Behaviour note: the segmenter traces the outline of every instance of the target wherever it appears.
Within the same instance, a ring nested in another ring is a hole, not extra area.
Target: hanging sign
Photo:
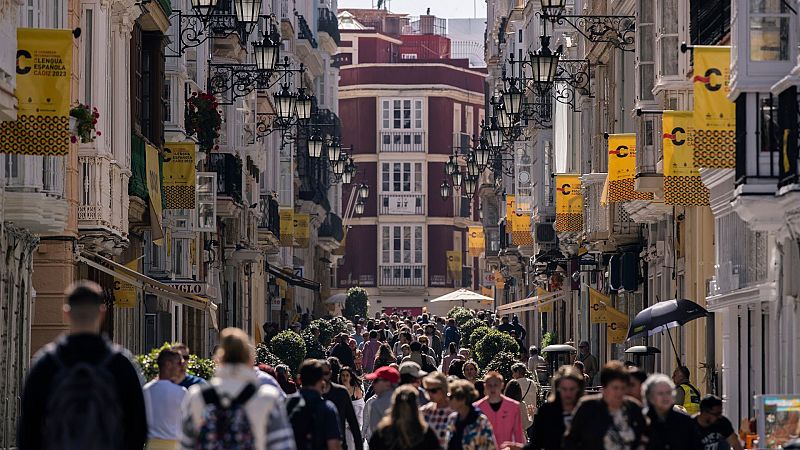
[[[126,281],[115,279],[113,283],[114,299],[114,308],[134,308],[137,303],[137,290],[136,286]],[[139,271],[138,266],[139,258],[137,258],[124,265],[125,267],[137,272]]]
[[[460,283],[462,278],[462,252],[458,250],[451,251],[447,251],[447,270],[451,280]]]
[[[629,324],[629,320],[628,315],[612,307],[607,307],[606,314],[607,312],[607,336],[609,344],[623,344],[626,340]]]
[[[468,248],[470,256],[475,257],[480,257],[484,250],[485,246],[485,239],[484,230],[482,226],[471,226],[468,230]]]
[[[609,182],[608,201],[613,202],[622,202],[634,200],[650,200],[654,197],[652,193],[637,192],[634,188],[634,181],[636,173],[636,135],[632,133],[627,134],[610,134],[608,138],[608,178]]]
[[[163,169],[164,173],[165,209],[195,209],[195,193],[196,171],[195,160],[196,144],[192,142],[181,142],[179,143],[167,143],[164,148]]]
[[[158,149],[146,143],[146,158],[147,186],[149,199],[152,239],[155,244],[160,246],[163,243],[164,233],[162,225],[162,209],[161,174],[159,164],[159,158]]]
[[[294,210],[291,208],[282,208],[279,210],[280,228],[280,240],[281,246],[293,246],[294,220]]]
[[[570,174],[568,175],[558,175],[555,177],[556,183],[556,220],[554,224],[554,230],[562,232],[578,232],[583,230],[583,197],[581,189],[581,181],[579,175]]]
[[[551,301],[556,297],[550,294],[548,291],[541,287],[537,287],[537,305],[542,303],[542,299],[548,302],[545,305],[537,306],[538,311],[541,313],[552,313],[554,310],[554,301]]]
[[[694,163],[697,168],[736,168],[735,136],[736,132],[735,104],[728,99],[730,88],[730,58],[731,48],[727,46],[695,46],[693,51],[694,59],[694,74],[693,82],[694,103],[693,122],[695,127],[694,142]]]
[[[589,288],[590,310],[590,323],[597,324],[607,323],[608,319],[607,309],[611,307],[611,302],[609,297],[592,288]]]
[[[694,149],[693,140],[694,134],[693,113],[688,111],[664,111],[662,120],[663,130],[664,194],[664,203],[673,205],[694,206],[707,206],[709,202],[709,191],[700,178],[700,174],[694,163]]]
[[[308,214],[298,213],[293,215],[293,233],[296,243],[295,247],[304,248],[308,246],[310,235],[310,215]]]
[[[73,38],[72,30],[63,30],[36,28],[17,28],[16,95],[18,102],[17,121],[0,122],[0,153],[8,153],[28,155],[65,155],[69,152],[70,140],[69,118],[71,89]]]

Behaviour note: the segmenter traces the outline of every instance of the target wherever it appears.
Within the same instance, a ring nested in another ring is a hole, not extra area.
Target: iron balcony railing
[[[380,142],[379,149],[382,152],[425,152],[425,131],[397,130],[380,130],[379,135]]]
[[[409,264],[405,265],[379,265],[379,285],[393,287],[416,286],[425,286],[425,266],[422,264]]]
[[[327,33],[335,42],[339,46],[341,41],[338,25],[338,20],[335,13],[333,13],[329,8],[318,8],[319,13],[318,26],[318,31]]]
[[[279,204],[271,195],[263,194],[260,197],[259,207],[261,210],[261,216],[257,227],[262,230],[266,230],[272,233],[276,237],[280,238],[280,227]]]
[[[383,215],[421,215],[425,214],[425,195],[420,193],[409,194],[395,193],[379,194],[379,213]]]
[[[303,15],[297,15],[299,32],[298,30],[298,39],[304,39],[308,41],[313,48],[317,48],[318,44],[311,29]]]
[[[781,127],[779,110],[778,97],[770,93],[741,94],[736,101],[736,173],[736,185],[748,183],[748,179],[773,179],[776,184],[779,176],[782,156],[781,146],[783,139],[783,131]],[[755,135],[755,146],[748,145],[748,131]],[[754,123],[748,123],[749,117],[754,117]],[[754,110],[755,114],[748,114]],[[757,183],[763,184],[763,181]]]
[[[235,155],[227,153],[211,153],[209,156],[209,169],[217,173],[217,192],[218,196],[229,197],[238,203],[242,203],[243,198],[242,195],[242,170],[243,164],[241,159]]]

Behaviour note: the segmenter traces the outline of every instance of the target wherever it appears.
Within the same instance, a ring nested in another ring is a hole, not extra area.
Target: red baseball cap
[[[384,366],[369,374],[364,377],[369,380],[382,379],[394,384],[398,383],[400,379],[400,375],[398,371],[394,368],[389,366]]]

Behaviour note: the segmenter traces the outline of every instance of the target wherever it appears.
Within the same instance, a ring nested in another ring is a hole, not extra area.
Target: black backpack
[[[203,424],[200,430],[195,449],[200,450],[225,450],[229,449],[244,450],[254,450],[254,438],[249,420],[244,408],[246,404],[257,392],[257,387],[251,383],[244,387],[237,397],[230,401],[221,399],[213,386],[207,386],[203,388],[202,395],[205,403],[203,417]]]
[[[116,380],[108,368],[109,363],[118,353],[110,347],[108,353],[97,365],[82,361],[69,366],[65,365],[59,356],[57,347],[51,355],[57,367],[53,378],[54,382],[46,403],[43,440],[48,450],[105,450],[122,448],[124,431],[123,422],[123,413],[119,400]]]
[[[320,402],[325,401],[322,399],[309,401],[299,392],[286,397],[287,415],[293,429],[297,450],[322,450],[327,449],[327,444],[321,435],[320,430],[314,428],[318,422],[316,410]]]

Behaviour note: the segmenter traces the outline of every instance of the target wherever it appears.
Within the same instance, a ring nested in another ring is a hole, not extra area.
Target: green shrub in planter
[[[556,334],[552,332],[546,332],[543,336],[541,343],[541,347],[540,350],[556,342],[557,338]],[[547,352],[540,352],[540,354],[543,358],[547,358]]]
[[[161,347],[155,348],[146,354],[137,355],[135,358],[141,369],[145,380],[149,381],[158,376],[158,372],[157,357],[161,350],[166,348],[170,348],[172,344],[165,342]],[[202,378],[206,380],[210,379],[213,375],[215,370],[215,365],[212,360],[203,358],[198,358],[197,355],[192,354],[187,365],[187,371],[188,373]]]
[[[304,330],[301,335],[305,343],[306,347],[306,358],[316,359],[320,359],[325,358],[326,354],[325,349],[316,337],[308,330]]]
[[[343,333],[350,334],[350,332],[347,320],[344,317],[339,316],[331,318],[327,321],[331,326],[333,333],[332,338],[339,335]]]
[[[469,320],[473,318],[473,316],[470,310],[466,308],[460,306],[456,306],[449,311],[447,315],[448,318],[453,318],[456,322],[459,327],[460,327]]]
[[[302,362],[306,356],[306,347],[305,342],[300,335],[292,331],[282,331],[271,339],[269,347],[272,353],[276,356],[288,366],[292,372],[296,372]]]
[[[471,345],[470,337],[475,330],[480,327],[485,326],[485,322],[481,321],[482,320],[476,318],[472,318],[466,322],[460,327],[461,341],[463,347],[467,347]]]
[[[502,352],[508,352],[514,354],[519,354],[519,346],[515,340],[509,335],[498,330],[492,329],[477,343],[474,349],[476,360],[480,367],[486,367],[496,355]]]
[[[268,349],[267,345],[263,344],[258,344],[256,347],[256,364],[266,364],[274,367],[281,364],[285,363]]]
[[[511,352],[500,352],[494,356],[484,369],[483,375],[490,371],[496,371],[503,375],[505,382],[508,382],[512,377],[512,373],[511,369],[512,365],[518,362],[518,360]]]
[[[330,343],[334,335],[335,331],[333,325],[329,321],[322,319],[315,319],[310,324],[311,327],[316,327],[320,332],[319,340],[324,348],[331,344]]]
[[[352,287],[347,292],[347,296],[343,313],[344,317],[350,320],[354,320],[355,315],[359,315],[361,317],[366,317],[368,314],[369,301],[368,303],[368,294],[366,290],[360,287]]]
[[[473,330],[470,335],[468,344],[464,340],[462,336],[462,342],[465,346],[468,345],[473,351],[473,355],[478,342],[488,333],[492,330],[492,329],[485,325],[481,325]]]

